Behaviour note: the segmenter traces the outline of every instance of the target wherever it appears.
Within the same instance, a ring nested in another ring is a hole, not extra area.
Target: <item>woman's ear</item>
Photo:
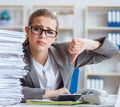
[[[25,26],[25,31],[28,35],[29,30],[28,26]]]
[[[28,37],[29,30],[28,26],[25,26],[26,37]]]

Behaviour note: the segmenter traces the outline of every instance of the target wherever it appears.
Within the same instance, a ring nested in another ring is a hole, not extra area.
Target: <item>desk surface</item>
[[[14,105],[14,106],[9,106],[9,107],[71,107],[71,106],[65,106],[64,105],[62,106],[62,105],[28,105],[28,104],[22,103],[22,104]],[[88,105],[88,104],[74,105],[74,107],[115,107],[111,105]],[[73,106],[72,107],[73,107]]]

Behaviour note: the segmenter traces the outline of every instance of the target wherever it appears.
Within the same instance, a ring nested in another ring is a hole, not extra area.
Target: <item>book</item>
[[[29,104],[42,105],[74,105],[83,104],[83,102],[79,101],[54,101],[47,99],[40,100],[38,99],[30,99],[29,101],[28,99],[26,103]]]

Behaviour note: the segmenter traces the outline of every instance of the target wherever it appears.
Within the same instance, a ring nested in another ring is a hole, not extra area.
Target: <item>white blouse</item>
[[[46,89],[55,90],[56,88],[57,85],[58,87],[58,83],[59,85],[61,80],[59,71],[57,65],[54,60],[52,56],[49,54],[46,62],[44,66],[39,63],[33,58],[32,59],[34,66],[36,70],[36,74],[37,73],[40,85],[40,86],[42,89]]]

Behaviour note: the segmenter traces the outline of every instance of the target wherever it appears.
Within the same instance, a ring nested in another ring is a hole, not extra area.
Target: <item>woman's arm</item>
[[[119,52],[119,50],[116,45],[107,40],[107,38],[98,39],[96,42],[96,40],[92,40],[84,39],[78,38],[80,39],[74,39],[70,42],[69,46],[69,50],[70,54],[72,54],[71,62],[73,63],[79,55],[80,56],[82,57],[78,58],[82,60],[80,61],[85,60],[82,62],[85,62],[81,65],[95,63],[102,61],[104,59],[110,58],[111,57]],[[102,60],[97,60],[97,59],[101,59]]]
[[[69,94],[69,92],[67,88],[64,87],[56,90],[45,90],[45,95],[44,93],[43,98],[51,98],[56,97],[61,94]]]
[[[101,46],[101,42],[87,39],[83,39],[80,38],[76,39],[72,39],[72,40],[69,45],[69,52],[73,55],[71,59],[72,64],[73,63],[79,54],[83,52],[85,50],[94,50],[100,47]]]
[[[22,100],[22,103],[25,103],[27,101],[25,100],[32,99],[42,99],[43,95],[45,94],[45,90],[43,89],[37,88],[33,88],[26,86],[22,86],[22,92],[24,96]]]
[[[24,98],[22,100],[23,103],[25,103],[27,99],[37,99],[50,98],[56,97],[61,94],[69,94],[69,93],[68,89],[64,87],[56,90],[48,90],[47,88],[47,90],[39,88],[32,88],[23,86],[23,91],[22,89],[24,96]]]

